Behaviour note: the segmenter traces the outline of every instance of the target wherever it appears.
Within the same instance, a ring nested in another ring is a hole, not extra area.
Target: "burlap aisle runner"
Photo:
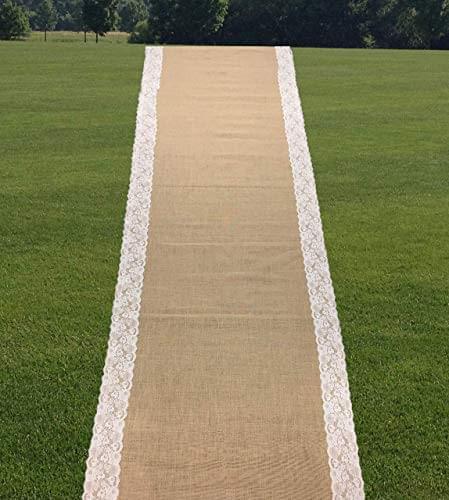
[[[323,239],[316,193],[290,48],[147,48],[137,120],[136,137],[121,262],[107,359],[86,474],[84,499],[131,500],[364,498],[341,338]]]

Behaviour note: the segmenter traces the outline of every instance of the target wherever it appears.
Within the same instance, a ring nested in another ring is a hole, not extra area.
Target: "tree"
[[[119,5],[118,11],[120,20],[119,22],[120,30],[124,31],[129,33],[133,31],[137,23],[146,20],[148,17],[148,10],[143,0],[126,0]]]
[[[139,21],[135,26],[132,32],[129,37],[128,41],[131,43],[148,43],[151,39],[149,32],[148,24],[148,20],[143,21]]]
[[[429,48],[440,43],[449,32],[449,3],[445,0],[366,0],[366,9],[365,13],[366,19],[365,23],[376,47],[389,48]]]
[[[98,37],[103,36],[109,31],[114,30],[117,20],[117,0],[84,0],[83,7],[83,18],[85,26],[96,34],[96,43],[98,43]]]
[[[222,26],[228,10],[228,0],[149,0],[149,25],[153,41],[161,43],[203,43],[210,40]]]
[[[44,31],[44,40],[47,41],[47,31],[50,30],[50,31],[54,29],[58,19],[56,10],[52,0],[42,0],[42,1],[36,13],[35,23],[38,28],[39,29]]]
[[[285,31],[293,20],[294,28],[291,35],[300,30],[300,17],[298,20],[298,11],[301,11],[298,1],[286,0],[272,0],[268,1],[250,0],[231,0],[228,15],[225,20],[221,35],[221,39],[225,42],[243,44],[278,44],[282,38]]]
[[[231,0],[228,14],[221,32],[221,41],[231,43],[281,45],[322,46],[338,46],[343,47],[360,45],[361,39],[355,13],[352,7],[352,0],[248,0]]]
[[[416,14],[414,18],[416,29],[422,41],[422,47],[429,48],[438,47],[443,39],[449,35],[449,1],[445,0],[412,0],[412,7]]]
[[[12,0],[5,0],[0,6],[0,39],[5,40],[10,40],[10,39],[23,37],[28,35],[30,31],[29,16],[26,10],[22,7],[12,2]]]

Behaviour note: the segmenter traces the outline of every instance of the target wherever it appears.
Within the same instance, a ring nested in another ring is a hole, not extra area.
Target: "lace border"
[[[324,415],[332,489],[334,499],[357,500],[364,498],[364,488],[359,461],[344,351],[332,282],[327,257],[311,157],[309,151],[291,47],[275,47],[278,64],[278,79],[285,125],[285,131],[288,144],[297,208],[300,237],[318,352]]]
[[[145,56],[137,113],[130,182],[127,203],[119,270],[112,313],[111,326],[107,353],[85,476],[83,500],[115,500],[118,496],[118,490],[123,433],[133,375],[133,371],[136,354],[141,296],[144,274],[149,226],[154,156],[157,126],[157,114],[156,107],[162,67],[163,51],[162,47],[146,47]]]

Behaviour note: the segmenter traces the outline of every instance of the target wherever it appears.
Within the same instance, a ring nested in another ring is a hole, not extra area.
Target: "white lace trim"
[[[334,499],[357,500],[364,498],[364,490],[359,461],[343,344],[337,312],[334,293],[327,257],[311,158],[308,145],[292,53],[290,47],[275,47],[278,64],[278,81],[280,90],[296,200],[301,244],[318,350],[324,415],[332,489]]]
[[[86,471],[83,500],[115,500],[118,495],[118,490],[123,433],[132,381],[137,344],[141,295],[143,283],[149,227],[154,153],[156,139],[157,121],[156,106],[162,66],[163,51],[161,47],[147,47],[146,51],[138,105],[130,182],[127,203],[120,263],[112,314],[111,327],[108,348]]]

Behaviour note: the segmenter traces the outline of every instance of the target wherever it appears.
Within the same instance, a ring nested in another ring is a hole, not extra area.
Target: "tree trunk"
[[[45,28],[44,33],[44,40],[46,43],[47,39],[47,31]]]
[[[96,32],[96,43],[98,43],[98,32]]]
[[[84,31],[84,43],[88,42],[87,41],[87,33],[88,32]]]

